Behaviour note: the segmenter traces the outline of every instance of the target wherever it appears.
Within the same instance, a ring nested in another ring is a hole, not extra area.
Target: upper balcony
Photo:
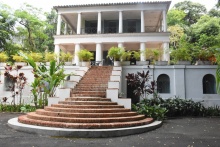
[[[60,6],[54,7],[58,12],[58,16],[57,35],[65,35],[86,34],[96,34],[119,33],[143,33],[162,32],[166,32],[166,26],[167,28],[166,19],[166,14],[170,4],[170,0],[166,2],[157,2],[135,3],[126,3],[95,5],[64,6]],[[65,26],[63,29],[61,26],[61,19]]]

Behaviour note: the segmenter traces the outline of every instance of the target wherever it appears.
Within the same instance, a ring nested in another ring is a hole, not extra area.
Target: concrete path
[[[42,135],[30,134],[22,132],[18,132],[8,127],[7,122],[10,118],[16,117],[23,114],[13,113],[0,113],[0,146],[3,147],[71,147],[100,147],[104,146],[109,147],[220,147],[220,117],[216,118],[186,118],[172,119],[166,120],[161,128],[143,134],[127,136],[123,137],[107,138],[98,138],[94,139],[88,138],[56,138]]]

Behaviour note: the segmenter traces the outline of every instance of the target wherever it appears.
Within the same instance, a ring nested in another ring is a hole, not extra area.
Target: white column
[[[79,58],[77,54],[80,50],[80,44],[75,44],[75,63],[78,67],[80,60],[79,62]]]
[[[58,14],[57,23],[57,31],[56,35],[60,35],[61,29],[61,14]]]
[[[68,26],[66,22],[65,24],[64,31],[64,35],[68,34],[67,33],[67,30]]]
[[[123,33],[123,15],[122,11],[119,11],[119,33]]]
[[[163,61],[168,61],[169,63],[170,59],[170,56],[169,43],[165,42],[164,44],[163,42]]]
[[[145,48],[145,42],[141,42],[140,45],[140,54],[141,52],[140,57],[140,61],[146,61]]]
[[[163,10],[163,31],[166,32],[167,32],[167,25],[166,16],[166,12],[167,11]]]
[[[57,55],[55,56],[59,57],[60,52],[60,49],[59,45],[55,45],[55,48],[54,53]],[[59,58],[58,58],[57,58],[57,62],[59,62]]]
[[[123,48],[124,46],[123,42],[119,42],[118,45],[118,47]]]
[[[98,12],[98,16],[97,29],[97,34],[101,34],[101,12]]]
[[[100,43],[96,43],[96,57],[95,61],[102,61],[103,56],[102,58],[103,55],[102,52],[102,44]]]
[[[141,31],[142,33],[145,32],[145,24],[144,15],[144,11],[142,9],[141,14]]]
[[[81,34],[81,13],[78,13],[77,27],[77,34]]]

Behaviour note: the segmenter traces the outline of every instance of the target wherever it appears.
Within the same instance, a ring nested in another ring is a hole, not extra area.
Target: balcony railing
[[[81,30],[82,34],[97,34],[97,27],[85,27],[87,28],[82,28]],[[118,27],[104,27],[104,31],[103,29],[101,33],[118,33]],[[140,33],[140,30],[137,30],[137,28],[132,26],[128,26],[130,27],[125,27],[124,32],[125,33]],[[158,31],[156,27],[151,27],[147,26],[149,27],[145,27],[145,31],[146,33],[149,32],[158,32]]]
[[[82,28],[82,34],[97,34],[97,27],[85,27],[87,28]]]
[[[104,27],[104,33],[117,33],[118,31],[117,32],[117,27]]]

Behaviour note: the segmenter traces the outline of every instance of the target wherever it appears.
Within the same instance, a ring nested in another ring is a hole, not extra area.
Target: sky
[[[89,4],[96,3],[101,3],[118,2],[132,2],[149,1],[147,0],[82,0],[84,1],[80,0],[76,1],[77,0],[43,0],[45,1],[37,0],[0,0],[0,2],[1,2],[10,6],[11,8],[16,9],[20,8],[20,7],[23,3],[27,3],[38,8],[42,8],[44,12],[45,11],[49,12],[53,6],[64,5],[82,4],[86,4],[91,3]],[[207,10],[210,10],[217,2],[217,0],[191,0],[191,1],[200,3],[206,6]],[[172,2],[170,8],[174,7],[172,6],[179,2],[183,1],[185,0],[172,0]],[[149,0],[152,1],[168,1],[166,0]]]

